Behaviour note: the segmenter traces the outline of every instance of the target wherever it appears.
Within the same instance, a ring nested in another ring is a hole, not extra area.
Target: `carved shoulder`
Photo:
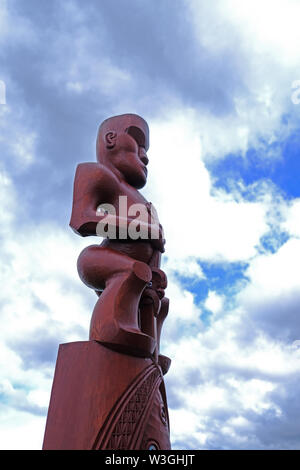
[[[73,199],[78,200],[85,196],[88,192],[89,194],[97,192],[100,197],[102,193],[104,197],[114,192],[114,190],[117,190],[117,181],[115,175],[108,169],[104,166],[98,163],[88,162],[90,163],[81,163],[77,166],[75,176],[74,182],[74,186]]]
[[[96,210],[99,205],[104,202],[110,202],[118,187],[118,183],[115,175],[104,166],[98,163],[82,163],[77,166],[75,175],[73,193],[73,202],[72,213],[70,223],[71,228],[77,233],[83,236],[91,235],[95,235],[96,226],[98,221]]]

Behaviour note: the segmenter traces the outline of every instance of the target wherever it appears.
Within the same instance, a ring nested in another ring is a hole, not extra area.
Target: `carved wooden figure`
[[[100,126],[96,144],[97,163],[84,163],[77,166],[74,184],[73,204],[70,227],[81,236],[99,235],[105,238],[102,243],[85,248],[78,258],[78,272],[82,281],[96,292],[98,299],[91,317],[89,341],[60,345],[49,408],[43,449],[170,449],[168,412],[163,377],[170,365],[170,359],[159,353],[162,324],[168,314],[169,300],[163,295],[167,284],[166,274],[160,269],[160,260],[165,244],[163,229],[152,204],[147,201],[138,190],[146,184],[149,140],[148,124],[140,117],[134,114],[125,114],[107,119]]]

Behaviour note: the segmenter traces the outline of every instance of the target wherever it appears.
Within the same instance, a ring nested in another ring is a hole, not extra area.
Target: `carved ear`
[[[108,149],[112,149],[115,145],[116,143],[117,133],[114,131],[110,131],[105,134],[105,140],[106,146]]]

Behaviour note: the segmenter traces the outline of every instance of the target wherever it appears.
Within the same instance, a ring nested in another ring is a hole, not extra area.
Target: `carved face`
[[[119,170],[130,185],[138,189],[142,188],[146,184],[147,178],[147,169],[148,159],[145,148],[145,137],[142,130],[136,126],[132,126],[123,132],[116,135],[115,140],[115,144],[111,156],[113,165]]]

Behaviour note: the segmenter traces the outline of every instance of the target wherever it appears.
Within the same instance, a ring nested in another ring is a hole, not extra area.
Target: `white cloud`
[[[13,167],[17,174],[27,170],[29,166],[36,162],[36,149],[39,138],[38,133],[31,121],[30,111],[25,104],[15,103],[14,93],[18,93],[18,86],[12,78],[5,73],[5,78],[7,94],[7,102],[5,106],[0,105],[0,146],[2,157],[0,171],[8,171],[5,169]],[[39,163],[43,162],[43,155],[39,155]]]
[[[299,35],[297,20],[299,16],[299,2],[292,0],[286,2],[266,0],[267,2],[230,0],[219,1],[212,4],[194,0],[187,3],[199,47],[199,55],[202,47],[221,63],[225,54],[235,57],[236,62],[232,72],[232,90],[231,97],[234,103],[234,108],[231,113],[219,116],[215,116],[202,110],[198,116],[199,131],[203,145],[203,154],[205,158],[214,159],[221,158],[230,153],[245,155],[249,148],[256,148],[263,161],[281,158],[280,151],[275,147],[270,148],[270,144],[283,141],[291,131],[296,129],[299,114],[296,106],[291,104],[291,84],[299,78],[299,48],[297,47]],[[282,119],[283,114],[290,115],[288,120],[285,124]],[[215,73],[210,69],[207,73]]]
[[[4,407],[1,411],[0,426],[0,448],[3,450],[40,450],[42,446],[45,422],[44,417],[34,416],[27,413],[18,411]]]
[[[34,44],[37,38],[36,37],[31,23],[29,19],[14,14],[13,8],[7,0],[0,0],[0,42],[2,46],[9,41],[14,44],[22,43],[23,44]]]
[[[168,346],[172,362],[172,366],[166,378],[167,390],[171,390],[170,411],[171,423],[176,423],[172,428],[172,435],[175,446],[184,441],[189,446],[189,437],[196,437],[198,431],[202,433],[197,448],[272,448],[272,443],[266,446],[256,435],[261,420],[263,423],[266,415],[273,420],[282,420],[288,406],[288,397],[292,390],[284,386],[291,377],[297,377],[300,371],[299,353],[272,340],[253,334],[253,342],[250,346],[237,340],[245,318],[238,312],[234,312],[212,324],[210,328],[198,333],[197,338],[184,338]],[[279,385],[284,387],[287,400],[279,401],[274,394]],[[187,430],[178,424],[180,417],[185,420]],[[289,445],[281,437],[281,446]],[[224,440],[224,433],[230,435],[228,441]],[[269,431],[265,422],[265,433]]]
[[[225,0],[224,5],[225,7],[223,11],[229,20],[238,25],[243,33],[244,37],[254,38],[253,47],[258,54],[268,54],[273,53],[275,59],[283,64],[287,66],[292,65],[299,65],[300,54],[298,45],[300,40],[300,34],[298,20],[300,13],[300,6],[298,0],[288,0],[283,2],[280,0],[265,0],[263,3],[258,0],[247,0],[242,3],[237,0]]]
[[[128,90],[132,85],[132,78],[130,73],[123,67],[108,56],[106,49],[106,39],[104,33],[104,27],[99,27],[97,32],[98,38],[101,40],[97,47],[99,52],[96,55],[94,50],[95,44],[95,38],[87,24],[89,20],[88,10],[83,9],[74,2],[65,2],[60,11],[64,23],[71,18],[73,20],[67,24],[75,27],[71,31],[64,28],[60,31],[55,31],[55,39],[52,45],[50,52],[56,64],[54,69],[52,62],[45,66],[43,76],[46,83],[60,87],[72,93],[81,94],[90,91],[94,93],[108,97],[112,97],[120,93],[121,90]],[[73,37],[70,43],[70,33]]]
[[[214,314],[218,314],[222,311],[223,307],[224,300],[222,296],[213,291],[209,291],[206,299],[204,303],[205,308],[209,310]]]
[[[162,260],[162,267],[170,273],[173,272],[190,279],[194,281],[194,282],[201,279],[204,279],[205,277],[200,265],[194,257],[188,257],[184,259],[178,259],[174,256],[166,258],[168,261]]]
[[[13,153],[17,158],[17,163],[23,167],[28,166],[34,162],[35,148],[35,143],[37,137],[35,133],[28,133],[23,135],[18,134],[16,137],[16,141],[11,144],[11,148]]]
[[[245,273],[249,281],[245,286],[238,294],[236,298],[236,302],[243,311],[248,320],[245,324],[245,329],[252,329],[254,334],[260,331],[276,340],[283,341],[290,345],[296,340],[300,338],[299,316],[300,292],[300,285],[299,281],[300,275],[299,269],[300,255],[300,240],[296,238],[291,238],[274,253],[262,254],[251,261],[248,268]],[[248,336],[250,342],[252,337]]]
[[[259,297],[263,301],[267,298],[280,297],[284,292],[296,290],[300,288],[300,268],[299,264],[300,256],[300,240],[294,239],[290,239],[275,253],[271,253],[257,257],[250,265],[246,272],[247,277],[250,279],[250,283],[243,293],[254,301]]]
[[[295,198],[297,199],[293,199],[291,203],[286,207],[284,215],[284,219],[285,219],[282,224],[282,228],[287,231],[290,235],[296,237],[300,237],[300,198]]]
[[[184,115],[178,111],[175,117],[166,122],[150,122],[151,132],[151,148],[149,152],[150,161],[149,168],[151,176],[151,185],[145,192],[154,202],[159,200],[159,214],[164,226],[167,244],[168,257],[176,259],[197,258],[213,261],[236,261],[247,260],[256,254],[256,248],[262,235],[269,230],[266,219],[267,206],[261,200],[250,202],[237,193],[234,194],[213,190],[213,183],[210,175],[203,162],[203,156],[201,142],[196,131],[197,117],[192,111]]]

